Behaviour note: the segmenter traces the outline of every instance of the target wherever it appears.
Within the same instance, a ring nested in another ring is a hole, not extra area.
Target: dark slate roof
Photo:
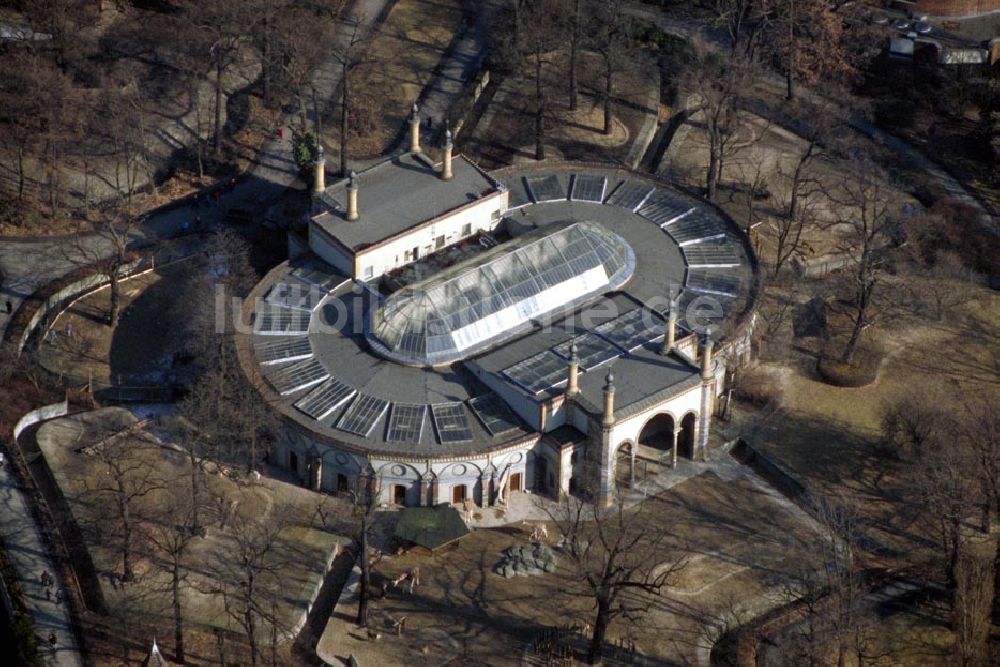
[[[347,179],[342,180],[327,188],[321,198],[325,211],[314,218],[315,223],[345,246],[355,250],[380,242],[428,221],[499,191],[497,182],[463,156],[453,157],[453,179],[446,181],[440,178],[437,167],[423,154],[414,155],[408,153],[380,163],[357,174],[359,219],[349,222],[345,220]]]

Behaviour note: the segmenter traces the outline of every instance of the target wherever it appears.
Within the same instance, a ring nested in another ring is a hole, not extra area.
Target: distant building
[[[315,490],[336,493],[354,488],[360,476],[378,477],[382,503],[413,506],[475,502],[484,507],[504,502],[511,492],[574,493],[587,488],[599,502],[610,503],[619,485],[635,484],[642,470],[676,465],[678,457],[700,460],[707,454],[711,421],[726,386],[727,370],[748,358],[757,286],[756,260],[742,230],[719,209],[648,176],[606,166],[572,163],[543,163],[486,173],[448,147],[440,164],[419,152],[419,122],[412,124],[411,151],[327,187],[320,167],[314,186],[316,208],[308,229],[311,254],[276,268],[254,289],[253,331],[240,337],[241,362],[261,370],[263,391],[286,425],[274,456]]]

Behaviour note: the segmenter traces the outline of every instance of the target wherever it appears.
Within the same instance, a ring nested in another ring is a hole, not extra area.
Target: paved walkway
[[[487,0],[480,3],[476,17],[472,22],[464,22],[456,38],[452,44],[450,53],[429,85],[422,92],[420,106],[420,115],[425,118],[433,118],[433,128],[442,128],[442,124],[449,119],[454,103],[458,100],[466,85],[475,75],[486,52],[490,15],[496,8],[493,2]],[[408,147],[408,135],[404,135],[397,149]]]
[[[40,582],[40,575],[44,570],[54,575],[58,572],[49,557],[37,528],[29,512],[27,501],[4,463],[0,468],[0,532],[4,537],[7,553],[20,575],[25,601],[35,620],[35,632],[39,639],[39,647],[46,664],[66,666],[83,665],[72,629],[66,605],[54,602],[56,590],[62,585],[51,587],[52,600],[47,598],[45,589]],[[49,637],[54,631],[57,640],[54,650],[48,645]]]

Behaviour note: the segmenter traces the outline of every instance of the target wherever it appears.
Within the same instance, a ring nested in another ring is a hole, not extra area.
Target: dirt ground
[[[195,253],[208,242],[205,237],[193,236],[165,246],[158,254],[163,260],[155,269],[120,283],[120,314],[118,326],[112,329],[106,322],[111,288],[105,287],[82,297],[61,313],[38,342],[38,359],[44,368],[67,380],[71,387],[78,388],[93,380],[95,391],[108,386],[148,386],[169,384],[175,380],[174,358],[181,351],[183,326],[176,320],[185,314],[179,295],[184,295],[206,270],[203,256]]]
[[[995,332],[1000,324],[1000,296],[987,288],[967,283],[953,286],[959,301],[941,321],[929,321],[926,316],[896,308],[890,317],[883,318],[869,336],[886,347],[888,354],[875,383],[861,388],[837,388],[820,381],[815,372],[815,356],[807,352],[817,341],[794,340],[791,345],[799,351],[790,362],[766,364],[780,379],[783,389],[781,414],[765,424],[755,438],[757,444],[788,466],[801,479],[825,493],[848,491],[868,516],[873,538],[909,562],[919,561],[928,544],[913,516],[901,513],[898,501],[907,492],[899,475],[899,462],[879,444],[883,407],[898,394],[916,388],[947,403],[956,394],[1000,398],[1000,340]],[[906,286],[890,279],[883,289],[900,294],[934,278],[906,277]]]
[[[169,581],[166,552],[157,545],[174,521],[182,521],[181,510],[171,509],[185,497],[190,479],[184,453],[165,447],[155,434],[161,433],[154,423],[137,427],[137,418],[122,408],[105,408],[48,422],[37,432],[38,445],[82,535],[98,578],[96,584],[122,634],[129,637],[158,636],[168,655],[172,654]],[[201,512],[205,535],[193,538],[183,555],[181,594],[183,615],[194,636],[218,627],[229,633],[241,633],[234,613],[243,575],[238,567],[242,545],[273,540],[273,549],[259,552],[256,579],[258,602],[278,619],[277,634],[280,652],[287,657],[287,635],[295,631],[325,577],[327,564],[335,545],[347,542],[317,510],[318,497],[302,488],[263,476],[258,482],[211,466],[203,478],[206,503]],[[135,528],[133,547],[135,582],[121,582],[121,523],[108,488],[108,469],[99,456],[85,452],[84,448],[114,442],[107,438],[130,428],[137,428],[125,436],[129,463],[136,463],[136,477],[130,477],[126,487],[137,496],[131,508]],[[151,492],[139,495],[140,479],[154,482]],[[265,530],[271,530],[274,536],[265,539]]]
[[[563,59],[553,58],[546,66],[544,75],[547,91],[546,158],[624,162],[648,116],[658,114],[658,109],[649,107],[650,99],[658,100],[658,82],[654,66],[644,62],[636,63],[633,69],[618,74],[611,135],[603,135],[603,110],[598,91],[603,89],[603,80],[599,80],[598,73],[602,71],[595,53],[582,54],[580,69],[580,96],[577,112],[568,109],[567,76]],[[534,158],[534,81],[526,64],[518,74],[507,76],[491,102],[489,111],[481,118],[474,132],[461,148],[487,170]]]
[[[671,536],[661,557],[665,560],[684,550],[691,560],[674,585],[650,602],[652,608],[641,623],[615,623],[609,631],[609,642],[632,639],[649,664],[690,663],[707,657],[712,624],[738,606],[743,613],[780,604],[782,575],[798,560],[810,557],[806,548],[813,530],[801,512],[778,501],[736,462],[724,464],[719,475],[709,470],[648,501],[642,506],[640,520],[665,525]],[[439,664],[454,658],[465,664],[517,665],[529,653],[532,642],[548,628],[593,622],[591,600],[569,594],[573,571],[561,560],[555,573],[506,579],[492,573],[504,547],[528,543],[528,534],[517,525],[501,528],[476,530],[451,548],[429,556],[412,551],[400,556],[383,558],[375,570],[376,583],[419,565],[422,581],[412,594],[391,587],[386,598],[374,602],[375,625],[383,628],[383,637],[373,644],[345,617],[334,617],[336,645],[329,648],[336,656],[356,655],[363,664]],[[401,639],[394,634],[393,622],[405,616],[405,631]],[[577,652],[584,649],[583,639],[567,637],[567,645]]]
[[[792,132],[747,112],[742,112],[744,123],[731,153],[726,159],[718,198],[719,202],[742,228],[746,228],[749,214],[746,194],[735,191],[734,184],[745,186],[758,178],[769,196],[754,204],[753,237],[755,248],[766,266],[773,263],[776,249],[777,219],[788,210],[791,178],[800,155],[806,150],[807,142]],[[660,173],[695,190],[704,188],[708,161],[708,146],[701,115],[697,114],[679,128],[659,168]],[[831,201],[824,196],[812,196],[805,205],[816,221],[802,235],[800,255],[806,261],[838,253],[843,246],[840,235],[845,229],[837,223],[845,219],[846,206]],[[801,193],[819,190],[833,199],[845,199],[840,193],[848,173],[828,160],[816,159],[809,164]],[[897,216],[906,205],[920,210],[919,202],[901,188],[893,188],[886,185],[894,200],[891,213]],[[879,150],[872,145],[873,155]]]
[[[353,158],[368,157],[380,155],[391,149],[422,90],[431,81],[433,72],[455,35],[463,16],[462,2],[458,0],[400,0],[395,5],[370,46],[368,59],[352,75],[356,81],[364,83],[356,89],[353,100],[359,118],[368,126],[355,137],[351,138],[350,153]],[[321,139],[327,146],[339,146],[339,104],[325,126]]]

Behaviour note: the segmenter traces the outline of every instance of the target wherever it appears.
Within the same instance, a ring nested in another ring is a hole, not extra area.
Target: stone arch
[[[421,498],[422,486],[420,482],[421,474],[414,466],[403,463],[390,461],[380,465],[377,470],[377,476],[380,481],[380,501],[389,504],[397,506],[409,506],[421,504]]]
[[[672,452],[674,435],[677,425],[677,420],[671,412],[660,412],[647,419],[640,430],[637,438],[638,444],[664,452]]]
[[[688,411],[681,420],[678,435],[678,451],[679,455],[690,459],[694,459],[696,438],[697,416],[693,411]]]
[[[631,488],[635,481],[635,459],[637,447],[631,439],[626,439],[617,446],[614,462],[614,477],[617,487],[622,488]]]

